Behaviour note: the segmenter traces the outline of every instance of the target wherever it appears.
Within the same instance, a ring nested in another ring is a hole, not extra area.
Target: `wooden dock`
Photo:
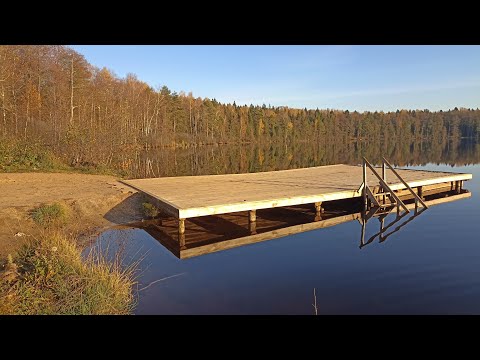
[[[155,204],[163,212],[178,219],[178,234],[183,235],[185,231],[185,219],[204,216],[248,211],[250,223],[254,225],[256,220],[256,210],[314,203],[317,214],[322,212],[322,202],[363,197],[362,188],[364,172],[369,179],[368,186],[372,193],[380,192],[379,182],[375,181],[375,175],[370,168],[340,164],[325,166],[279,171],[239,174],[171,177],[128,180],[122,182],[155,199]],[[413,189],[421,198],[430,192],[454,190],[460,193],[463,186],[463,182],[472,178],[472,174],[400,169],[395,169],[405,182],[401,182],[391,170],[383,168],[383,173],[390,190],[398,196],[408,196]],[[184,243],[180,235],[180,244]],[[407,189],[406,183],[411,189]]]

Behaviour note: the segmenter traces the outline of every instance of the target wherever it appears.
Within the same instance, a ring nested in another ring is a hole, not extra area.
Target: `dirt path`
[[[29,218],[29,212],[34,208],[42,204],[57,202],[67,205],[71,210],[71,219],[68,231],[77,236],[81,240],[100,230],[116,224],[120,224],[141,219],[141,207],[142,197],[132,189],[120,183],[113,176],[57,173],[0,173],[0,258],[13,251],[29,236],[34,236],[42,230]]]

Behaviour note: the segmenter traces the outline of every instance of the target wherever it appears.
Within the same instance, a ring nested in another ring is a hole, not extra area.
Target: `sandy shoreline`
[[[29,212],[39,205],[57,202],[67,205],[71,212],[71,218],[66,230],[73,235],[77,236],[79,241],[83,242],[111,226],[138,220],[142,218],[141,209],[142,196],[133,189],[117,181],[114,176],[81,174],[55,173],[0,173],[0,259],[15,251],[29,236],[36,236],[43,230],[30,219]]]

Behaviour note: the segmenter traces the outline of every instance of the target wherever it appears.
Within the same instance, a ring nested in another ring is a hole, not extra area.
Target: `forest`
[[[460,108],[436,112],[425,110],[398,110],[394,112],[353,112],[330,109],[297,109],[284,106],[222,104],[214,99],[195,97],[190,93],[172,91],[166,85],[154,88],[131,74],[122,79],[106,68],[98,68],[89,64],[81,54],[66,46],[4,46],[0,47],[0,142],[19,141],[38,144],[50,150],[70,166],[89,164],[107,166],[120,166],[132,151],[167,148],[189,148],[203,145],[242,144],[252,143],[261,148],[273,143],[288,147],[306,142],[325,147],[356,143],[395,144],[441,144],[441,148],[468,139],[477,143],[480,139],[480,110]]]

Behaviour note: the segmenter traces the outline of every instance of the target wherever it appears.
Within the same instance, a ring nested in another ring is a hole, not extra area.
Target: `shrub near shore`
[[[132,290],[135,283],[134,272],[134,266],[127,268],[121,268],[119,259],[108,261],[98,253],[92,252],[86,259],[82,259],[81,252],[73,242],[60,233],[50,232],[30,241],[22,247],[14,257],[9,256],[4,270],[0,274],[0,314],[131,314],[135,305],[135,300]]]

